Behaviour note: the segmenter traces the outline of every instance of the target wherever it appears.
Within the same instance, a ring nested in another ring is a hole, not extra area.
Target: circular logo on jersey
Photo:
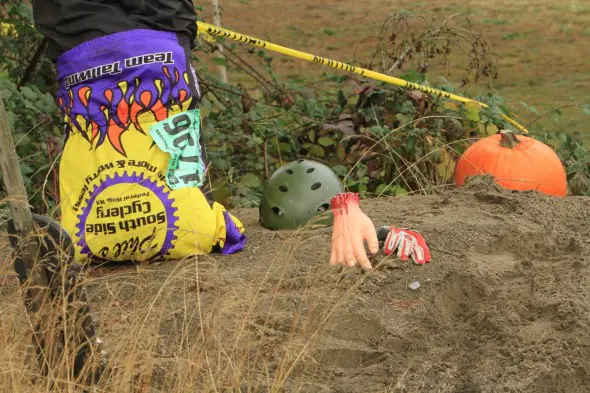
[[[173,205],[173,200],[170,196],[170,192],[142,174],[129,174],[125,173],[108,176],[94,187],[79,217],[77,228],[78,245],[82,254],[101,259],[118,261],[133,260],[144,260],[165,255],[172,246],[177,228],[176,223],[178,219],[175,215],[177,209]]]

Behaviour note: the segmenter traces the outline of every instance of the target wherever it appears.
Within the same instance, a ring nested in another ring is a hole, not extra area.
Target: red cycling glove
[[[388,232],[384,242],[383,249],[384,254],[389,256],[390,255],[397,251],[397,255],[403,261],[407,260],[411,257],[414,262],[421,265],[430,262],[431,257],[430,254],[429,249],[423,236],[418,232],[403,228],[396,228],[392,226],[388,227],[382,227],[379,232],[382,237],[385,230]]]

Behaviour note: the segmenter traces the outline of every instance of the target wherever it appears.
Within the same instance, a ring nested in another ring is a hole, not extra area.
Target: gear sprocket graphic
[[[167,228],[165,239],[160,250],[153,256],[162,256],[166,255],[173,245],[173,241],[177,240],[176,232],[179,228],[177,225],[178,218],[176,215],[178,209],[173,204],[174,200],[170,195],[171,191],[167,190],[165,186],[159,186],[155,181],[145,177],[143,173],[137,174],[134,170],[130,175],[128,173],[109,175],[93,188],[85,202],[81,212],[78,217],[76,237],[79,239],[77,244],[81,249],[80,253],[84,255],[104,259],[92,253],[86,239],[85,232],[86,222],[97,197],[109,187],[120,184],[131,184],[143,187],[153,192],[162,203],[165,209]]]

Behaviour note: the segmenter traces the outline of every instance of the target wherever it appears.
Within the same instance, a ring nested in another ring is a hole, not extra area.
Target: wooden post
[[[221,13],[219,4],[217,0],[212,0],[213,10],[213,22],[217,27],[221,27]],[[221,80],[225,83],[227,83],[227,71],[224,65],[220,65],[219,68]],[[218,49],[223,58],[223,46],[219,43]]]
[[[0,98],[0,162],[1,172],[11,209],[12,217],[9,227],[11,242],[15,249],[14,267],[19,279],[24,298],[24,302],[34,327],[33,340],[42,372],[45,375],[60,363],[60,358],[68,355],[64,353],[65,345],[64,339],[68,341],[76,353],[73,370],[73,374],[77,377],[87,362],[97,340],[94,324],[91,317],[84,288],[77,282],[75,272],[70,270],[72,261],[54,261],[57,265],[52,279],[43,259],[50,248],[39,239],[46,241],[51,231],[62,230],[59,226],[52,228],[39,228],[44,219],[33,215],[30,209],[26,190],[20,170],[19,161],[8,124],[7,116],[2,98]],[[65,288],[68,303],[67,312],[76,323],[71,335],[67,337],[60,332],[60,322],[51,316],[51,307],[47,307],[49,301],[54,299],[56,289]],[[102,364],[98,364],[96,369],[91,370],[88,377],[94,380],[100,378],[102,371]],[[65,282],[61,280],[62,272],[72,277]],[[44,229],[48,231],[45,235],[36,229]],[[53,236],[57,242],[60,235],[53,233]]]
[[[33,335],[33,342],[35,346],[42,371],[46,371],[50,366],[51,360],[46,355],[46,345],[48,341],[42,325],[45,319],[42,312],[42,306],[47,299],[49,284],[49,280],[44,269],[40,263],[35,263],[39,256],[40,244],[37,237],[33,236],[34,230],[34,224],[32,214],[29,206],[28,197],[20,170],[19,161],[8,122],[3,100],[0,97],[0,167],[3,181],[7,194],[7,198],[11,208],[13,232],[11,242],[15,249],[14,268],[18,276],[23,293],[25,306],[34,326]]]
[[[19,256],[26,271],[26,276],[29,282],[25,293],[27,306],[31,312],[39,312],[43,300],[44,290],[48,285],[48,279],[40,266],[35,266],[35,261],[39,248],[38,241],[32,235],[34,228],[32,214],[29,206],[28,197],[20,170],[19,161],[8,124],[8,120],[3,101],[0,97],[0,165],[2,176],[10,206],[16,232],[21,240],[19,247]]]
[[[32,214],[30,210],[26,191],[20,170],[19,163],[11,133],[9,129],[7,116],[4,105],[3,100],[0,99],[0,164],[3,181],[10,201],[11,210],[17,231],[21,233],[30,233],[33,229],[33,223]]]

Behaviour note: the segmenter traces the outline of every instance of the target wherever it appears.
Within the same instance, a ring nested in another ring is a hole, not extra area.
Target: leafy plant
[[[31,8],[23,2],[11,0],[1,0],[0,5],[0,24],[3,33],[0,37],[0,97],[4,100],[10,126],[14,133],[13,137],[20,160],[20,166],[32,205],[42,212],[57,205],[57,172],[54,161],[59,153],[61,131],[57,127],[59,120],[54,99],[55,85],[54,71],[50,61],[42,56],[44,41],[33,25]],[[0,199],[2,187],[0,182]]]
[[[442,13],[440,17],[436,14],[430,18],[404,10],[399,10],[385,20],[381,27],[377,37],[377,44],[370,59],[368,67],[377,67],[382,71],[388,73],[404,69],[413,70],[420,75],[427,73],[430,69],[438,66],[449,67],[453,61],[465,68],[461,80],[461,88],[472,82],[477,82],[482,78],[486,78],[491,81],[498,78],[497,68],[488,44],[479,33],[473,31],[469,17],[461,13],[454,14],[449,16]]]
[[[588,149],[576,135],[571,135],[562,131],[555,133],[544,133],[535,137],[540,140],[548,144],[557,145],[556,152],[561,160],[565,165],[569,188],[572,195],[579,195],[590,196],[590,153]]]
[[[215,199],[228,206],[257,205],[265,179],[278,167],[296,158],[310,158],[327,164],[339,175],[348,190],[371,196],[436,192],[445,187],[453,187],[453,173],[458,158],[473,141],[511,127],[497,115],[511,112],[502,97],[492,92],[472,97],[489,105],[486,109],[474,104],[462,104],[385,84],[360,79],[349,74],[328,72],[310,85],[301,80],[280,78],[273,70],[273,57],[263,50],[236,43],[202,36],[194,58],[203,92],[200,107],[203,113],[203,130],[210,167],[208,172],[210,189]],[[50,61],[43,56],[34,57],[44,49],[41,36],[34,30],[29,7],[14,0],[1,0],[2,27],[7,30],[0,39],[0,94],[5,102],[21,162],[21,166],[34,207],[41,212],[59,205],[56,162],[62,135],[54,101],[55,77]],[[445,80],[440,86],[430,82],[425,65],[437,57],[448,62],[455,46],[470,42],[469,63],[462,85],[482,77],[495,78],[495,68],[486,45],[478,34],[458,34],[463,25],[449,21],[438,27],[423,19],[401,13],[385,21],[382,34],[395,28],[396,40],[376,43],[375,51],[386,51],[391,61],[381,64],[387,69],[405,52],[404,61],[396,66],[401,78],[453,92],[453,85]],[[534,136],[554,147],[566,167],[571,194],[589,195],[590,160],[587,148],[574,133],[551,132],[536,123],[531,125]],[[218,63],[226,66],[231,77],[241,83],[224,83],[215,76]],[[550,116],[558,129],[562,111],[555,109],[544,115],[534,108],[523,104],[537,117]],[[576,107],[590,113],[590,107],[581,104]],[[223,54],[219,53],[219,42],[224,46]],[[457,54],[457,59],[464,59],[466,54]],[[396,28],[394,21],[403,22]],[[28,70],[24,79],[22,69]]]
[[[221,85],[208,71],[204,63],[200,72],[209,96],[204,102],[210,112],[207,118],[208,149],[214,161],[213,176],[226,199],[242,204],[256,204],[265,177],[282,163],[301,157],[314,159],[330,165],[343,180],[348,189],[366,195],[397,195],[434,192],[442,187],[454,186],[452,179],[457,160],[467,147],[479,138],[494,134],[503,129],[514,129],[499,114],[512,115],[502,96],[490,92],[476,97],[464,92],[458,93],[488,104],[485,109],[476,104],[462,104],[389,85],[362,80],[347,74],[325,72],[322,82],[310,87],[299,81],[281,81],[273,72],[271,58],[263,51],[224,42],[225,63],[233,74],[251,78],[251,87]],[[410,42],[431,53],[451,55],[436,49],[436,42],[428,50],[426,43],[418,44],[419,40],[430,40],[438,34],[447,37],[441,40],[446,46],[459,45],[466,36],[457,32],[460,27],[429,28],[413,34],[408,15],[401,14],[389,20],[405,20],[406,44]],[[588,169],[584,154],[589,154],[577,136],[568,134],[571,140],[556,147],[568,170],[568,180],[588,179]],[[496,78],[495,68],[486,45],[479,35],[472,33],[470,42],[474,47],[470,54],[472,78],[464,78],[463,85],[481,77]],[[401,78],[451,92],[455,89],[449,81],[439,86],[431,84],[423,68],[407,68]],[[541,127],[536,127],[532,136],[546,135],[549,140],[554,137]],[[211,44],[200,48],[205,53],[215,53],[215,46]],[[583,192],[579,185],[570,190],[575,194]],[[424,53],[416,51],[416,61],[424,58]],[[547,116],[556,117],[553,109]]]

